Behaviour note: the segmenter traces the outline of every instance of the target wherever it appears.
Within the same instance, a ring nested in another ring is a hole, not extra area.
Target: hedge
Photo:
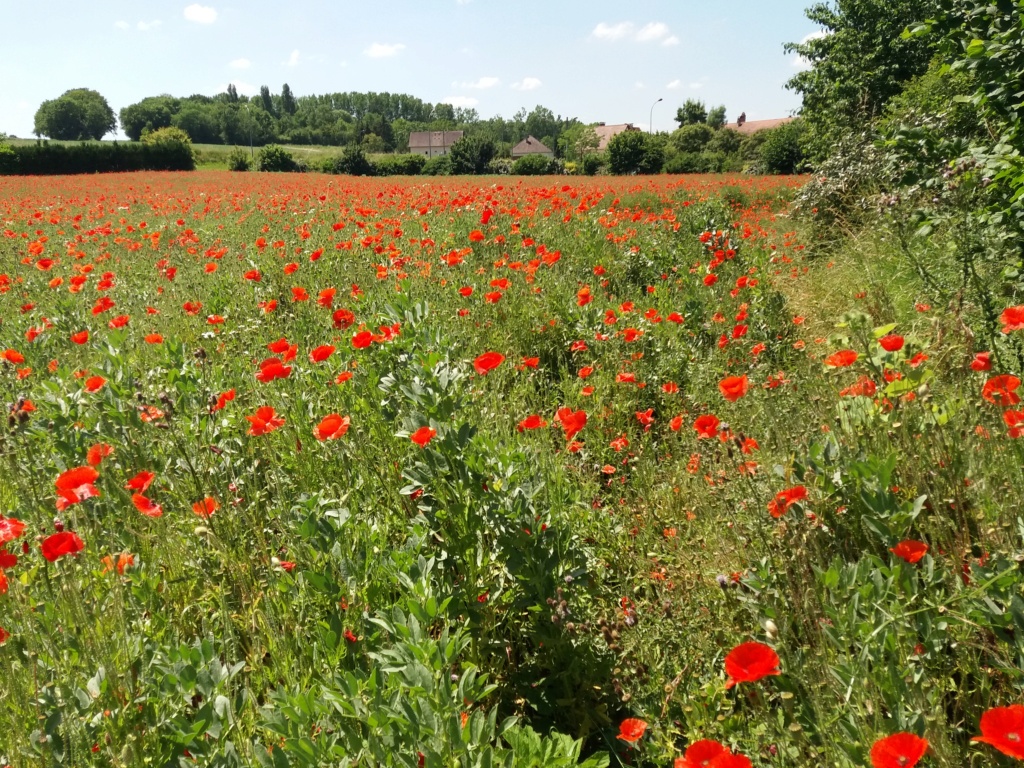
[[[0,175],[60,175],[138,171],[187,171],[196,169],[190,146],[165,143],[149,145],[138,143],[107,143],[55,144],[42,142],[31,145],[15,146],[5,146],[0,164]]]

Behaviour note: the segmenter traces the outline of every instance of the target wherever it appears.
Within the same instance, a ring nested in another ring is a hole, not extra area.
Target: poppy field
[[[657,766],[729,768],[748,766],[1011,766],[1024,759],[1024,407],[1024,305],[996,307],[1001,332],[987,343],[933,301],[911,269],[861,284],[855,252],[820,253],[789,205],[803,178],[746,176],[408,180],[208,172],[0,179],[0,461],[0,766]]]

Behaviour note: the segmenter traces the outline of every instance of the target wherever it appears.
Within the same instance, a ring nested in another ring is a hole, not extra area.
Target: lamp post
[[[652,106],[650,112],[650,126],[649,133],[653,135],[653,112],[654,106],[663,101],[663,98],[659,98]]]

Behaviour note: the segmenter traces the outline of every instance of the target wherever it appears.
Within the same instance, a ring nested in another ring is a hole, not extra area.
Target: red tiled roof
[[[770,129],[792,122],[795,118],[785,118],[751,121],[745,121],[741,126],[734,123],[728,124],[726,127],[734,129],[743,134],[749,135],[763,130]]]

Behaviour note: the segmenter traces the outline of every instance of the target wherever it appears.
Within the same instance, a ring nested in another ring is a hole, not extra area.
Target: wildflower
[[[911,564],[915,564],[920,561],[929,550],[928,545],[922,542],[913,540],[904,540],[888,550],[896,556]]]
[[[19,538],[23,533],[26,525],[18,519],[5,517],[0,514],[0,547]]]
[[[1024,329],[1024,305],[1007,307],[1000,315],[1000,320],[1004,325],[1001,331],[1005,334],[1014,331]]]
[[[58,497],[56,504],[58,511],[62,511],[71,505],[79,503],[87,499],[100,496],[100,493],[93,484],[99,477],[99,473],[91,466],[72,468],[66,471],[59,476],[55,482]]]
[[[715,415],[703,415],[697,418],[694,423],[694,429],[697,431],[698,439],[710,438],[714,438],[718,433],[719,426],[721,422]]]
[[[564,407],[557,411],[556,416],[564,431],[566,441],[569,441],[584,428],[587,422],[587,415],[585,411],[581,410],[575,412],[570,408]]]
[[[475,371],[480,375],[485,375],[499,366],[505,359],[504,355],[497,352],[486,352],[475,358],[473,363]]]
[[[971,740],[988,744],[1007,756],[1020,760],[1024,760],[1024,705],[1014,704],[1004,707],[998,707],[992,708],[983,713],[980,722],[981,736],[975,736]]]
[[[328,359],[334,352],[336,348],[331,345],[321,345],[311,351],[309,357],[311,362],[316,363],[320,363]]]
[[[517,431],[521,433],[527,430],[531,430],[546,427],[549,423],[536,414],[532,414],[518,423],[517,427]]]
[[[795,504],[806,499],[808,495],[806,487],[800,485],[778,492],[775,497],[768,505],[768,509],[772,517],[777,518],[782,517]]]
[[[437,435],[437,431],[435,429],[425,426],[418,429],[410,435],[410,440],[418,445],[422,448],[425,448],[430,441]]]
[[[155,518],[162,516],[163,513],[161,505],[157,504],[140,493],[134,493],[132,496],[132,501],[137,510],[143,515],[148,517]]]
[[[975,354],[970,365],[971,369],[979,372],[991,370],[992,365],[990,352],[980,352]]]
[[[886,352],[896,352],[903,348],[905,342],[904,337],[896,334],[888,334],[878,339],[879,344]]]
[[[51,535],[44,539],[41,545],[42,555],[48,562],[53,562],[62,557],[82,551],[84,547],[84,543],[76,533],[63,531]]]
[[[748,376],[744,375],[739,377],[735,376],[728,377],[722,380],[718,384],[719,390],[725,399],[730,402],[735,402],[747,394],[749,386]]]
[[[273,431],[279,428],[285,424],[285,419],[277,416],[274,408],[269,406],[263,406],[257,409],[255,415],[248,415],[245,417],[251,424],[247,434],[253,436],[259,436]]]
[[[852,350],[845,350],[834,353],[825,360],[825,365],[831,367],[847,367],[853,364],[858,358],[858,354]]]
[[[209,518],[220,508],[220,504],[214,499],[206,496],[204,499],[192,505],[192,509],[195,515],[204,518]]]
[[[739,683],[746,682],[756,682],[767,676],[772,676],[781,674],[778,668],[780,661],[776,652],[767,645],[757,642],[746,642],[737,646],[726,655],[724,663],[727,675],[726,688],[731,688]]]
[[[870,751],[870,757],[873,768],[914,768],[927,751],[929,746],[927,740],[907,732],[899,732],[878,740],[873,745]]]
[[[350,419],[347,415],[343,417],[337,414],[331,414],[324,418],[317,426],[314,430],[315,437],[321,441],[338,439],[346,434],[350,426]]]
[[[644,734],[648,726],[645,721],[637,718],[627,718],[621,722],[618,738],[628,743],[633,744],[637,742]]]
[[[1004,374],[990,378],[984,385],[982,391],[982,397],[987,401],[997,405],[1005,407],[1015,405],[1021,402],[1021,397],[1015,393],[1022,381],[1016,376]]]

